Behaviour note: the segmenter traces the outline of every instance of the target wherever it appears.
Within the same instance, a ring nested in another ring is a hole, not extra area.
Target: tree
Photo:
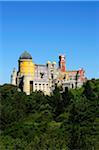
[[[59,87],[55,87],[55,91],[54,89],[53,94],[50,99],[50,101],[51,99],[50,104],[52,108],[52,111],[54,119],[57,120],[57,118],[62,112],[63,114],[64,109],[64,105],[61,93],[60,94],[60,90]]]

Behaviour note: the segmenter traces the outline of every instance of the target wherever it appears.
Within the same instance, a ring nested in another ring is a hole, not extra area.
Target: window
[[[35,90],[37,90],[37,84],[35,84]]]
[[[33,81],[30,81],[30,93],[34,92],[33,91]]]
[[[45,84],[43,84],[43,90],[45,90]]]
[[[42,72],[40,72],[40,77],[43,78],[44,78],[44,73]]]
[[[39,90],[41,90],[41,84],[39,84]]]
[[[48,88],[48,84],[46,84],[47,90]]]

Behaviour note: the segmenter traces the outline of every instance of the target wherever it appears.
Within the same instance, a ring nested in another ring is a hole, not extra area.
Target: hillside
[[[34,92],[28,96],[22,92],[18,92],[17,87],[7,84],[0,86],[0,113],[1,111],[0,120],[0,126],[1,130],[0,139],[0,149],[3,150],[99,150],[99,141],[98,143],[99,137],[99,80],[91,80],[86,82],[86,84],[82,88],[76,89],[72,89],[70,90],[66,89],[64,93],[60,93],[60,90],[57,86],[51,96],[47,96],[40,92]]]

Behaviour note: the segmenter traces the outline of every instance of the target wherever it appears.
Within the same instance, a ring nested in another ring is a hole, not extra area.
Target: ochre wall
[[[19,63],[19,70],[20,74],[29,75],[33,75],[34,77],[34,72],[35,66],[32,61],[33,60],[29,60],[23,59],[25,60],[20,60]]]

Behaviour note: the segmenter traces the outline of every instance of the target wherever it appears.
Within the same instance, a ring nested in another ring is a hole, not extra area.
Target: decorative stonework
[[[65,90],[65,87],[72,88],[77,88],[82,86],[85,81],[84,72],[85,72],[83,69],[71,71],[66,70],[66,66],[65,61],[66,63],[65,56],[63,55],[59,56],[59,64],[58,68],[56,62],[52,62],[52,64],[49,60],[46,64],[47,65],[38,65],[33,63],[31,55],[26,51],[19,57],[18,63],[19,61],[18,71],[17,71],[14,69],[11,76],[11,84],[18,86],[21,90],[22,91],[29,95],[32,91],[37,91],[41,90],[42,91],[46,94],[48,95],[52,92],[55,87],[56,83],[58,86],[62,86],[63,90]]]

